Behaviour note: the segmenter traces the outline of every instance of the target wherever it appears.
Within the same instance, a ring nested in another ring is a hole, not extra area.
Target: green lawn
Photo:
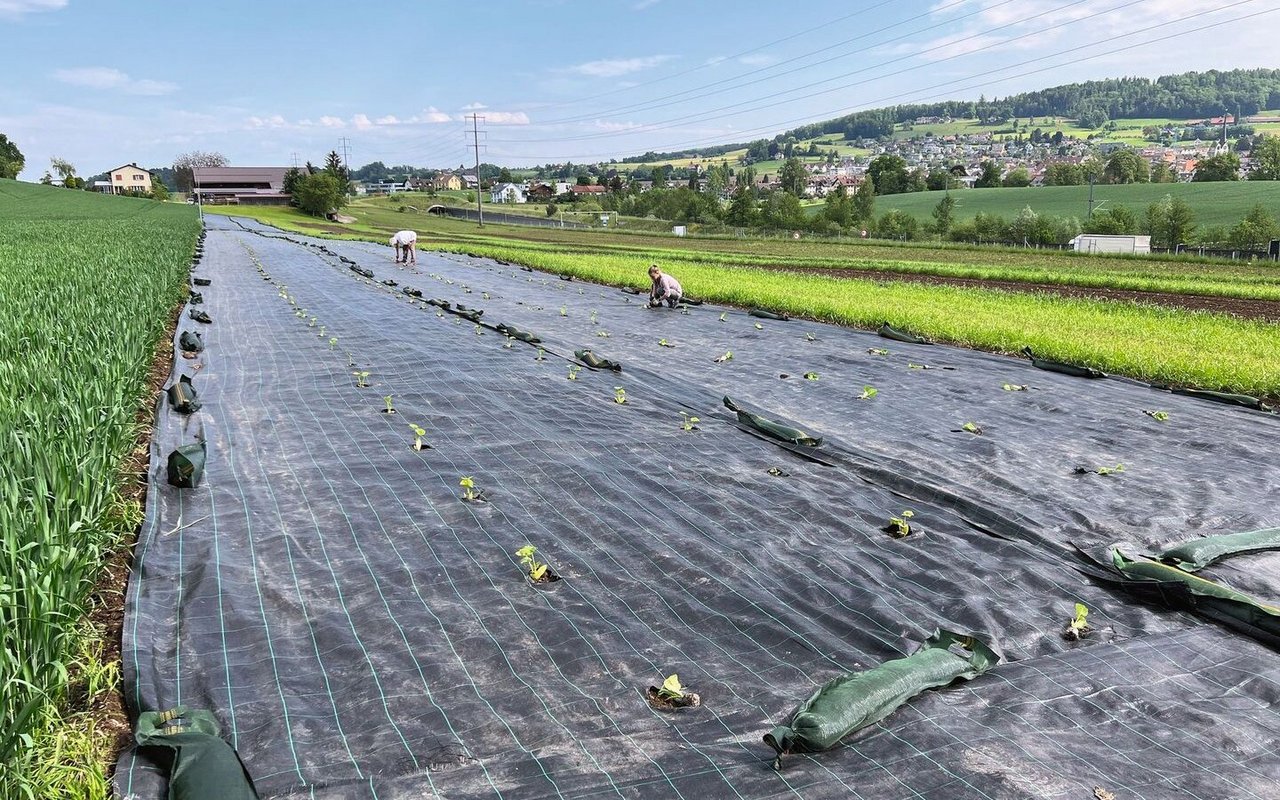
[[[1273,182],[1240,182],[1108,185],[1094,186],[1095,208],[1126,207],[1140,218],[1148,205],[1168,195],[1182,198],[1192,207],[1197,225],[1234,225],[1259,202],[1280,217],[1280,184]],[[968,220],[979,212],[1000,215],[1009,220],[1027,206],[1042,214],[1086,218],[1088,213],[1089,186],[1067,186],[960,190],[952,193],[957,202],[955,216],[957,220]],[[931,221],[931,211],[945,194],[941,190],[877,197],[875,209],[878,216],[892,209],[902,210],[924,221]]]

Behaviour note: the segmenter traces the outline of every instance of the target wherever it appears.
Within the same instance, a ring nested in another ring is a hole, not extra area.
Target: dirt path
[[[964,278],[886,271],[849,269],[843,268],[778,266],[760,265],[759,269],[804,273],[831,277],[880,281],[914,282],[927,284],[992,289],[1014,292],[1051,294],[1066,297],[1074,297],[1129,302],[1195,311],[1205,311],[1235,315],[1242,318],[1280,323],[1280,302],[1274,301],[1216,296],[1128,290],[1026,282]]]

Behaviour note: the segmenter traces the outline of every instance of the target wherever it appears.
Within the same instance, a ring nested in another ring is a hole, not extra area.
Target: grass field
[[[654,260],[668,264],[692,295],[742,306],[760,306],[847,325],[871,327],[886,319],[942,341],[999,352],[1014,352],[1026,344],[1048,356],[1149,380],[1274,396],[1280,395],[1280,363],[1274,357],[1274,343],[1280,340],[1280,326],[1212,314],[1180,312],[1136,305],[984,290],[804,275],[751,268],[752,259],[778,258],[788,243],[762,241],[749,256],[733,248],[749,246],[732,240],[678,240],[554,230],[541,231],[491,226],[481,231],[469,223],[415,217],[420,246],[480,254],[607,283],[644,287],[646,266]],[[317,224],[286,209],[253,210],[253,215],[267,222],[305,232],[340,234],[382,242],[384,232],[405,226],[405,215],[373,209],[347,229]],[[1046,271],[1068,262],[1083,280],[1111,268],[1113,277],[1133,268],[1153,269],[1153,263],[1127,259],[1084,260],[1061,255],[1037,265],[1040,253],[993,251],[989,253],[1012,264],[1014,255],[1027,267]],[[1220,283],[1259,281],[1260,291],[1273,292],[1275,274],[1263,272],[1247,275],[1235,268],[1168,263],[1181,267],[1183,279],[1216,274]],[[989,255],[980,250],[935,253],[935,261],[954,261],[957,252],[980,262]],[[925,249],[904,248],[897,253],[921,254]],[[812,243],[809,254],[829,246]],[[840,254],[857,251],[861,246],[849,245]]]
[[[1169,195],[1183,199],[1192,207],[1197,225],[1233,225],[1245,216],[1255,204],[1262,204],[1274,214],[1280,214],[1280,192],[1274,182],[1239,182],[1103,185],[1094,186],[1095,210],[1125,206],[1140,219],[1147,206]],[[1078,186],[977,189],[952,192],[956,200],[955,217],[958,221],[968,220],[980,212],[999,215],[1009,220],[1028,205],[1039,213],[1084,219],[1088,216],[1089,186]],[[877,197],[875,207],[877,216],[895,208],[923,220],[931,220],[931,212],[944,195],[941,190]]]
[[[137,420],[156,346],[168,330],[169,313],[185,295],[187,267],[199,229],[194,209],[183,205],[97,195],[0,180],[0,380],[8,390],[0,395],[0,441],[5,449],[0,474],[0,737],[0,797],[106,797],[104,762],[112,757],[110,741],[93,733],[91,718],[63,720],[61,704],[73,682],[79,694],[115,689],[111,665],[100,663],[100,645],[84,628],[85,606],[106,557],[140,521],[139,503],[121,495],[121,469],[138,436]]]

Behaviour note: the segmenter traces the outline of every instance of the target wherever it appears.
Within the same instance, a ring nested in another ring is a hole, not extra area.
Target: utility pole
[[[298,157],[298,153],[295,151],[291,153],[292,159],[292,165],[294,169],[299,169]]]
[[[1091,219],[1094,208],[1094,189],[1095,177],[1090,174],[1089,181],[1088,215],[1086,217]]]
[[[473,124],[473,144],[475,152],[476,186],[476,196],[479,227],[483,227],[483,213],[481,193],[480,155],[478,137],[478,123],[482,118],[474,112],[471,116]]]

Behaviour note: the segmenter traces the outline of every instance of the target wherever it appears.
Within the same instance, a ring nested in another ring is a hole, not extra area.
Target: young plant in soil
[[[670,711],[682,708],[695,707],[700,706],[700,698],[698,694],[690,692],[680,682],[677,674],[672,674],[665,679],[661,687],[651,686],[647,689],[646,697],[651,706],[657,709]]]
[[[819,374],[815,372],[806,372],[804,375],[804,379],[812,381],[818,381],[820,378]]]
[[[559,314],[563,317],[567,317],[567,308],[563,306],[559,308]]]
[[[319,317],[313,316],[310,317],[309,326],[307,327],[315,327]]]
[[[805,340],[809,342],[816,341],[816,337],[813,333],[809,332],[805,334]]]
[[[505,343],[504,341],[503,347],[507,349],[512,349],[514,340],[514,337],[507,335]]]
[[[1151,417],[1157,421],[1163,422],[1169,420],[1169,415],[1167,412],[1160,410],[1144,410],[1143,413]]]
[[[960,429],[957,429],[953,432],[966,432],[975,435],[983,435],[983,429],[975,423],[971,422],[965,422]]]
[[[463,488],[462,499],[469,502],[481,502],[485,500],[484,491],[477,488],[473,477],[469,476],[465,476],[460,479],[459,485]]]
[[[727,312],[725,312],[720,315],[719,320],[720,322],[724,322],[727,321]]]
[[[599,323],[597,319],[598,315],[597,311],[594,310],[590,312],[589,316],[590,322],[594,325]]]
[[[1076,467],[1073,472],[1076,474],[1087,474],[1092,473],[1104,476],[1121,473],[1125,472],[1125,467],[1121,462],[1114,467],[1102,466],[1095,469],[1091,469],[1081,466]]]
[[[393,398],[390,394],[383,397],[385,406],[381,413],[392,415],[397,413],[392,402]]]
[[[872,355],[885,356],[889,355],[890,351],[884,348],[868,348],[867,352]]]
[[[490,300],[491,298],[490,293],[486,291],[482,293],[482,298],[485,300]]]
[[[912,533],[912,528],[908,520],[914,516],[914,512],[909,509],[902,511],[900,516],[896,517],[890,517],[889,522],[883,529],[887,532],[894,538],[904,538]]]
[[[575,364],[569,366],[568,379],[575,381],[578,379],[578,375],[581,370],[581,367]]]
[[[929,366],[924,364],[917,364],[910,362],[908,364],[909,369],[924,370],[933,369]]]
[[[1028,385],[1020,385],[1005,383],[1001,386],[1004,391],[1011,392],[1028,391]]]
[[[673,344],[668,342],[668,339],[663,338],[658,341],[658,345],[662,347],[669,348],[673,348],[676,346]]]
[[[759,323],[754,323],[754,328],[757,330],[763,330],[763,325]]]
[[[421,451],[425,449],[430,449],[430,445],[424,442],[424,438],[426,435],[426,430],[417,424],[410,423],[409,426],[413,432],[415,437],[411,448],[416,451]]]
[[[544,356],[545,350],[541,347],[539,347],[537,353],[535,360],[540,362],[546,360]]]
[[[531,582],[537,583],[552,582],[559,579],[550,569],[547,563],[538,561],[536,557],[537,547],[528,544],[515,551]]]
[[[1073,641],[1077,641],[1087,636],[1091,629],[1087,623],[1088,609],[1084,604],[1076,602],[1075,607],[1075,615],[1069,622],[1062,632],[1062,638]]]
[[[478,324],[476,324],[474,329],[477,336],[485,335],[482,326]]]
[[[331,351],[335,350],[338,342],[338,337],[329,337],[329,346]]]
[[[624,388],[620,386],[616,386],[614,389],[614,400],[616,404],[627,404],[627,396]]]
[[[874,398],[878,393],[877,389],[869,385],[864,387],[864,389],[856,399],[863,400]]]
[[[727,351],[721,356],[717,357],[714,361],[716,363],[721,363],[733,360],[733,355],[732,351]]]
[[[611,333],[605,330],[597,331],[597,336],[603,338],[611,338]]]
[[[318,334],[318,338],[325,338],[326,334],[326,326],[321,326]]]
[[[351,373],[356,377],[356,384],[357,388],[366,388],[369,386],[367,379],[370,374],[368,371],[355,371]]]
[[[690,432],[698,429],[696,425],[700,422],[700,418],[688,414],[682,411],[681,413],[682,419],[682,429],[687,432]]]

